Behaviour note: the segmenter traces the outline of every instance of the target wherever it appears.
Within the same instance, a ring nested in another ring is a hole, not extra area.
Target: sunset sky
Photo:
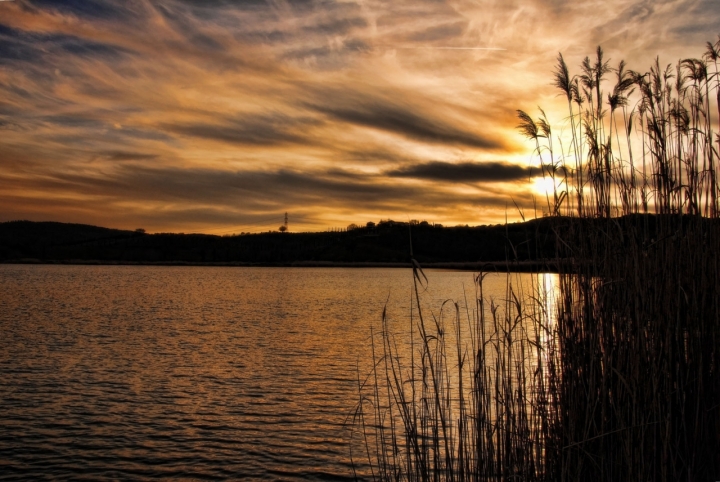
[[[538,192],[531,146],[516,130],[516,108],[536,114],[539,105],[559,127],[567,106],[551,84],[556,55],[561,51],[576,74],[581,60],[601,44],[614,67],[623,58],[632,69],[645,71],[658,54],[663,65],[703,54],[706,40],[715,41],[720,30],[719,0],[646,1],[478,0],[441,1],[181,0],[20,0],[0,2],[0,221],[21,219],[72,222],[127,229],[224,234],[276,230],[288,211],[291,231],[311,231],[388,219],[476,225],[518,220],[517,205],[532,212],[532,196]]]

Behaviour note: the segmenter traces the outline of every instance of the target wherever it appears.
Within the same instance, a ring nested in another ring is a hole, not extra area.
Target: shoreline
[[[11,260],[1,260],[0,264],[68,265],[109,266],[192,266],[215,267],[282,267],[307,268],[411,268],[412,264],[408,262],[346,262],[324,261],[305,261],[266,263],[238,262],[195,262],[178,260],[174,261],[157,261],[153,262],[133,261],[79,260],[75,259],[65,260],[47,260],[32,258],[24,258]],[[506,272],[559,272],[557,260],[548,260],[546,261],[518,261],[514,262],[502,261],[476,262],[437,262],[419,263],[423,269],[444,269],[461,271]]]

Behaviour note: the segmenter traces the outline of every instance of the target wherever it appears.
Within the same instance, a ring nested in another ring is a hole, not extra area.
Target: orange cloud
[[[698,56],[706,39],[713,39],[720,15],[709,0],[606,2],[600,10],[595,2],[572,1],[470,2],[281,1],[101,0],[94,2],[17,1],[0,3],[0,219],[60,220],[126,228],[142,226],[151,231],[215,231],[243,226],[242,231],[269,229],[260,222],[290,212],[296,229],[317,230],[383,218],[416,218],[449,224],[479,224],[519,218],[513,203],[533,210],[532,149],[515,131],[515,110],[544,106],[552,120],[562,124],[565,106],[549,83],[558,50],[574,66],[600,43],[614,62],[625,58],[642,70],[658,53],[669,62],[681,57]]]

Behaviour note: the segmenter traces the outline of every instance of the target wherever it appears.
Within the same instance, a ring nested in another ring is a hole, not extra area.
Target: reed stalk
[[[414,311],[411,316],[410,347],[397,343],[384,315],[381,335],[373,342],[374,374],[372,393],[359,402],[374,407],[374,444],[366,452],[375,478],[382,480],[677,481],[720,480],[720,225],[718,172],[720,135],[713,130],[713,96],[720,116],[720,39],[699,59],[682,59],[674,68],[656,59],[646,74],[626,69],[624,62],[612,69],[601,48],[581,63],[580,75],[572,77],[561,55],[555,70],[555,84],[567,100],[571,139],[558,139],[561,150],[554,148],[550,124],[543,110],[538,120],[519,110],[520,130],[532,141],[544,172],[560,187],[546,196],[547,212],[551,217],[560,269],[557,300],[550,306],[539,283],[521,291],[510,283],[503,301],[487,300],[483,289],[484,272],[477,275],[474,305],[446,302],[437,315],[422,313],[418,285],[427,280],[414,262]],[[606,91],[607,76],[614,72],[614,85]]]

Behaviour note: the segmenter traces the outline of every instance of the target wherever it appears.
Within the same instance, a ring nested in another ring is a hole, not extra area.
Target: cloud
[[[700,0],[693,3],[690,9],[684,8],[676,13],[684,16],[689,20],[682,24],[678,25],[671,30],[675,39],[691,39],[698,42],[712,40],[713,42],[717,40],[717,35],[720,35],[720,13],[717,2],[710,0]]]
[[[145,160],[149,160],[156,159],[160,155],[118,150],[114,151],[100,152],[101,155],[109,160],[114,161],[124,161]]]
[[[370,128],[387,131],[420,141],[431,143],[458,145],[475,148],[494,149],[501,147],[499,140],[463,129],[428,112],[416,111],[412,106],[395,104],[388,100],[384,102],[374,99],[360,99],[357,103],[352,103],[340,101],[338,106],[331,103],[310,105],[310,107],[336,120]]]
[[[265,0],[189,0],[175,0],[180,4],[184,4],[193,7],[205,9],[212,11],[215,11],[219,8],[237,8],[242,9],[262,7],[266,7],[269,3]]]
[[[224,171],[205,169],[154,168],[133,166],[119,169],[110,184],[96,189],[97,193],[119,193],[125,189],[138,190],[137,194],[154,192],[149,199],[164,200],[193,198],[195,203],[225,202],[231,204],[242,198],[245,204],[252,203],[279,205],[301,204],[310,200],[329,205],[351,201],[368,202],[407,196],[417,189],[412,187],[403,188],[376,182],[377,180],[364,174],[345,172],[340,175],[321,171],[303,172],[285,169],[273,171],[256,170],[252,171]],[[57,181],[93,185],[93,181],[83,176],[71,175],[59,175]]]
[[[168,168],[163,169],[137,165],[118,164],[111,174],[100,177],[83,173],[59,173],[41,178],[33,177],[25,181],[22,195],[11,189],[4,194],[6,201],[14,198],[14,204],[19,206],[28,192],[45,192],[50,194],[45,201],[36,200],[28,204],[30,211],[38,206],[45,206],[48,210],[56,198],[60,205],[66,205],[72,199],[73,210],[91,206],[105,213],[121,211],[123,206],[133,206],[146,226],[153,226],[153,231],[179,221],[172,213],[191,212],[214,212],[216,218],[237,219],[259,218],[274,213],[292,212],[295,218],[304,217],[304,226],[316,228],[333,209],[339,212],[347,211],[348,207],[361,205],[367,210],[396,215],[409,212],[408,208],[428,214],[448,211],[458,206],[482,205],[496,209],[504,209],[508,200],[492,191],[477,191],[471,194],[455,192],[432,184],[421,186],[401,183],[383,177],[348,171],[327,172],[323,171],[300,172],[283,169],[272,171],[219,171],[206,169]],[[191,220],[207,226],[211,218],[199,217]],[[523,194],[519,191],[513,194],[523,203]],[[0,174],[0,181],[7,183],[9,177]],[[384,216],[376,215],[369,219],[378,219]],[[7,212],[18,212],[15,208]]]
[[[98,57],[113,61],[117,61],[121,57],[134,53],[128,49],[105,43],[90,41],[71,36],[62,35],[60,36],[52,36],[44,38],[43,41],[51,45],[55,45],[70,54],[83,57]]]
[[[347,34],[355,29],[367,27],[368,25],[367,21],[361,16],[342,16],[338,18],[333,18],[323,21],[318,24],[305,26],[301,29],[305,32],[320,33],[327,35],[340,35]]]
[[[316,120],[309,118],[294,118],[278,113],[254,116],[246,116],[233,119],[226,119],[223,123],[211,122],[197,122],[185,124],[173,123],[165,123],[160,126],[167,131],[185,136],[197,137],[222,142],[240,145],[270,146],[279,146],[289,144],[308,144],[313,142],[306,136],[300,134],[300,130],[310,128],[319,124]]]
[[[523,180],[527,180],[533,175],[539,174],[538,170],[504,162],[464,162],[458,163],[436,162],[425,163],[412,165],[389,171],[385,174],[392,177],[402,177],[438,181],[463,182],[505,182]]]
[[[36,62],[59,57],[66,53],[76,57],[95,58],[101,58],[110,61],[117,61],[122,57],[133,54],[132,50],[108,43],[91,40],[72,35],[56,33],[30,33],[8,27],[0,24],[0,58],[17,61]]]
[[[410,34],[407,38],[407,40],[418,42],[434,42],[440,40],[446,40],[455,38],[461,36],[467,26],[467,21],[461,21],[429,27],[421,31]]]
[[[134,17],[132,9],[126,8],[127,4],[136,3],[133,1],[126,1],[121,3],[111,0],[95,0],[91,1],[81,0],[64,0],[60,2],[53,0],[29,0],[27,5],[40,9],[49,9],[91,20],[101,19],[128,20],[132,17]]]
[[[515,130],[515,108],[533,113],[537,104],[545,109],[557,134],[562,132],[568,109],[550,82],[557,52],[563,53],[574,74],[583,57],[602,44],[613,64],[625,57],[632,69],[644,71],[659,53],[662,62],[702,55],[705,40],[715,40],[720,16],[715,0],[608,0],[600,10],[592,1],[530,0],[524,2],[407,0],[388,2],[317,0],[109,0],[85,1],[19,0],[0,4],[0,168],[5,196],[0,196],[0,213],[31,214],[77,222],[108,219],[142,220],[143,227],[185,230],[182,219],[208,228],[223,219],[249,219],[277,209],[304,215],[307,230],[357,222],[356,212],[370,220],[411,213],[443,223],[475,224],[504,218],[503,205],[527,194],[532,147]],[[503,51],[469,50],[476,47],[501,47]],[[468,50],[440,49],[436,47],[462,47]]]

